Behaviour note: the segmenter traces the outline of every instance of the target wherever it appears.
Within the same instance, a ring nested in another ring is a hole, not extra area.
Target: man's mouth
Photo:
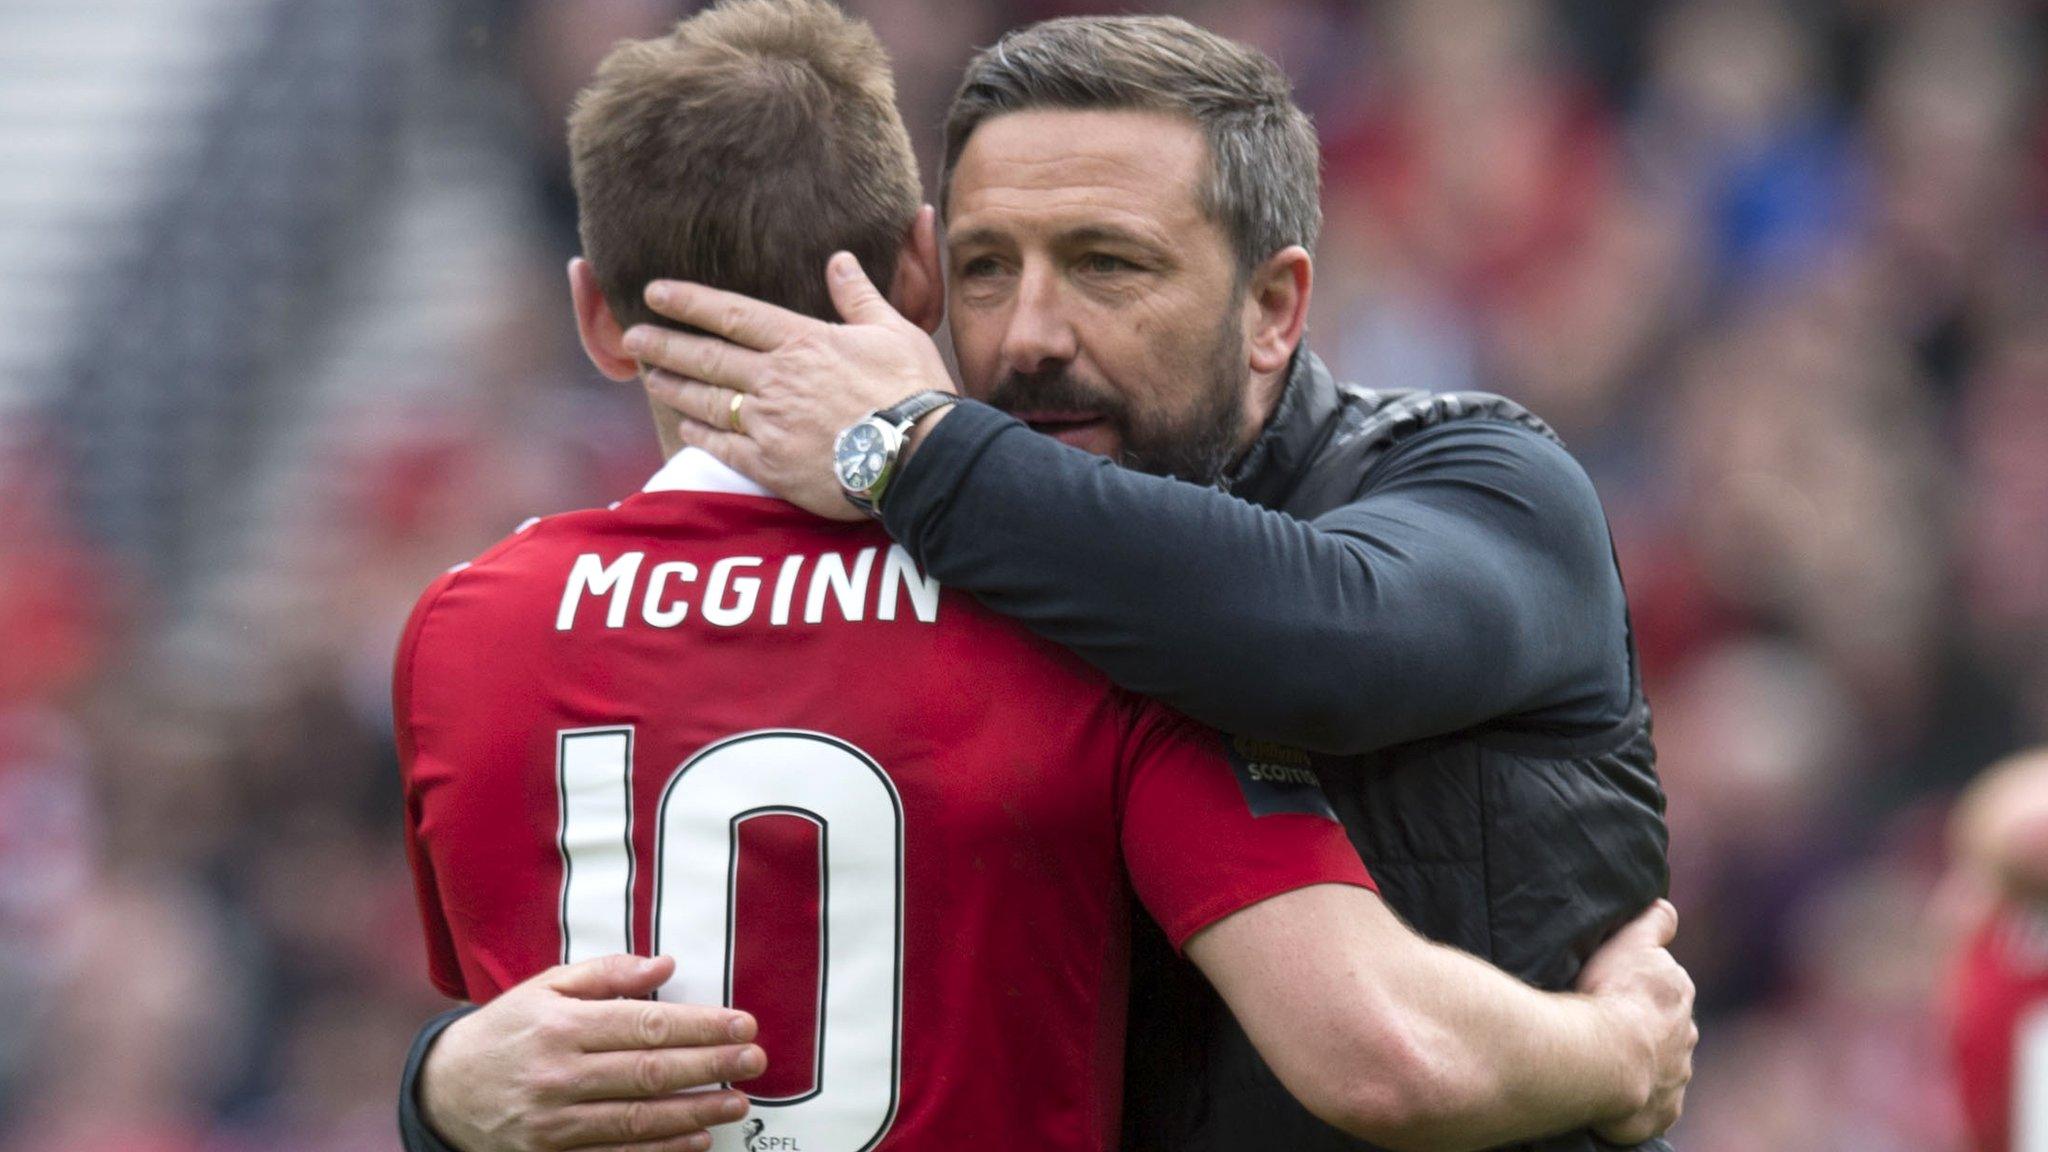
[[[1113,450],[1115,435],[1113,424],[1103,413],[1084,410],[1036,410],[1011,413],[1035,431],[1088,451],[1105,452]]]

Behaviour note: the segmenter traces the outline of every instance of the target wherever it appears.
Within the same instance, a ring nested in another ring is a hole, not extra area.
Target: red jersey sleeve
[[[1136,894],[1178,950],[1198,930],[1231,913],[1288,891],[1320,883],[1348,884],[1378,890],[1324,797],[1308,756],[1295,748],[1227,738],[1151,701],[1134,701],[1125,740],[1120,818],[1123,852]]]
[[[437,989],[456,1000],[469,998],[440,894],[433,862],[420,837],[423,802],[421,755],[414,735],[411,678],[421,633],[435,602],[453,581],[457,573],[451,572],[436,580],[421,597],[403,631],[396,655],[393,682],[393,717],[404,799],[404,841],[427,946],[430,979]]]

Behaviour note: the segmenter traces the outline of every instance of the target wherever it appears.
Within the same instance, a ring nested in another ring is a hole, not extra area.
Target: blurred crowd
[[[1998,754],[2048,738],[2048,111],[2044,6],[2016,0],[1739,0],[1614,4],[1585,0],[1270,0],[1171,9],[1267,50],[1287,67],[1324,140],[1326,217],[1309,343],[1345,377],[1371,386],[1498,390],[1550,419],[1592,473],[1609,509],[1629,586],[1668,791],[1680,955],[1699,982],[1703,1037],[1690,1111],[1674,1136],[1685,1152],[1949,1152],[1962,1146],[1941,1043],[1943,817],[1957,790]],[[504,5],[446,0],[445,40],[428,63],[479,96],[517,213],[515,280],[464,285],[497,308],[425,386],[331,409],[290,451],[317,470],[270,514],[265,539],[176,586],[79,512],[75,490],[100,465],[29,409],[0,421],[0,1139],[6,1152],[211,1152],[394,1149],[393,1085],[412,1028],[433,1010],[402,852],[387,690],[391,645],[418,589],[532,515],[603,503],[634,489],[658,461],[639,393],[601,382],[579,358],[559,269],[575,245],[560,127],[568,99],[611,41],[658,31],[682,9],[649,0],[566,0]],[[1014,23],[1093,8],[1078,1],[853,0],[895,55],[901,101],[929,170],[946,99],[968,53]],[[320,310],[307,309],[288,345],[314,347]]]

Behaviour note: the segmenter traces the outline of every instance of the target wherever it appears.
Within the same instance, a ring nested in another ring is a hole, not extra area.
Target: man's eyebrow
[[[1125,244],[1152,250],[1162,250],[1160,242],[1139,231],[1108,224],[1087,224],[1060,232],[1057,238],[1061,244],[1069,247],[1097,243]],[[1010,242],[1008,234],[994,227],[979,226],[948,235],[948,247],[1002,246]]]
[[[1111,225],[1093,224],[1078,227],[1061,233],[1059,239],[1067,245],[1081,245],[1095,243],[1127,244],[1149,249],[1156,249],[1161,246],[1150,237],[1140,232]]]
[[[1003,233],[992,227],[982,226],[947,235],[946,241],[949,247],[962,246],[998,245],[1004,242],[1007,238]]]

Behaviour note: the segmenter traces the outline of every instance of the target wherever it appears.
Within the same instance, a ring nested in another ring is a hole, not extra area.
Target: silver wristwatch
[[[957,394],[925,389],[888,408],[877,410],[841,431],[833,442],[833,471],[848,501],[869,515],[880,517],[880,501],[896,471],[905,437],[918,420],[933,411],[959,400]]]

